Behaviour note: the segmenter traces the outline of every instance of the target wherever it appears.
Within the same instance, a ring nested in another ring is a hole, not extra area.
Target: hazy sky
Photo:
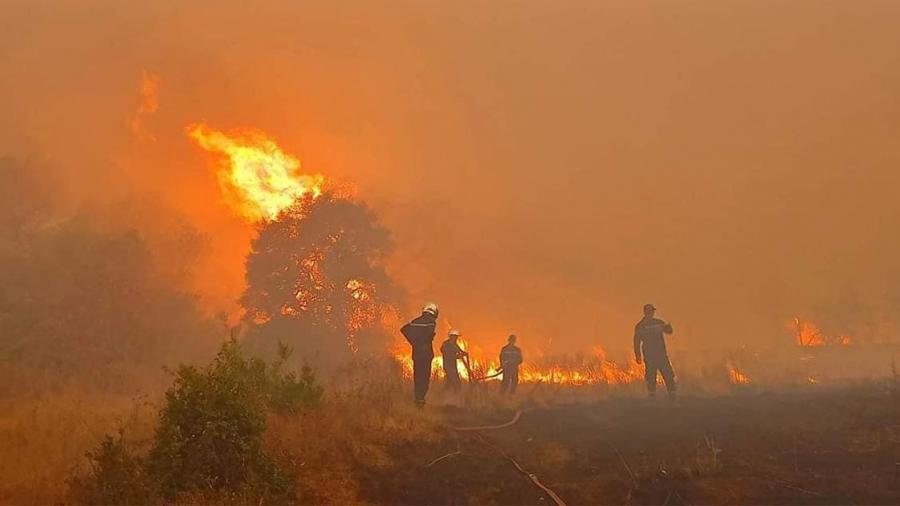
[[[559,2],[539,1],[452,2],[4,1],[0,11],[0,153],[20,157],[54,173],[66,194],[89,201],[110,201],[137,191],[159,198],[186,214],[211,240],[210,258],[197,268],[197,286],[211,308],[226,309],[241,288],[242,260],[252,231],[224,205],[207,159],[184,135],[187,124],[202,120],[217,128],[256,127],[269,133],[309,171],[352,181],[393,232],[398,247],[390,269],[410,293],[410,317],[426,299],[439,301],[448,320],[474,338],[498,343],[509,329],[519,332],[525,346],[564,351],[594,344],[626,349],[642,304],[653,301],[676,327],[675,346],[736,345],[787,339],[783,324],[798,313],[818,319],[832,332],[864,332],[879,338],[900,306],[900,1]],[[141,104],[140,85],[143,72],[159,75],[158,110],[142,116],[142,136],[129,127]]]

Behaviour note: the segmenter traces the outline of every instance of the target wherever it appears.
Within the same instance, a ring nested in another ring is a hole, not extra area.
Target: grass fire
[[[900,234],[900,200],[895,197],[900,128],[900,13],[888,3],[772,3],[695,1],[679,5],[602,2],[437,3],[216,1],[150,2],[11,0],[0,7],[0,296],[0,504],[116,504],[896,504],[900,495]]]

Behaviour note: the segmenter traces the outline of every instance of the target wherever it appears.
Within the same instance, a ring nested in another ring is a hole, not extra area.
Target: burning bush
[[[388,231],[378,224],[373,213],[363,204],[326,193],[318,197],[307,196],[282,212],[276,220],[262,222],[247,259],[246,290],[240,301],[246,310],[246,321],[258,330],[256,334],[263,344],[282,339],[295,344],[306,353],[320,353],[329,358],[338,358],[355,352],[380,353],[387,349],[387,341],[381,329],[382,316],[397,293],[381,263],[391,247]]]

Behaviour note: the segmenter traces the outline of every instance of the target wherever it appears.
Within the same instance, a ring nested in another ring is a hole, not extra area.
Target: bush
[[[88,504],[117,504],[121,505],[144,504],[151,502],[152,494],[144,469],[143,462],[139,457],[132,455],[125,445],[123,434],[121,430],[117,438],[107,435],[95,451],[86,453],[91,465],[87,477],[74,479],[70,485],[76,502]]]
[[[159,497],[167,501],[198,499],[202,502],[290,502],[294,500],[294,481],[265,453],[264,440],[268,410],[293,414],[320,401],[323,393],[311,369],[304,367],[300,375],[282,372],[282,367],[292,351],[288,346],[279,345],[279,360],[270,366],[258,358],[245,358],[238,343],[232,340],[224,344],[212,363],[202,368],[182,365],[175,373],[175,381],[166,394],[152,446],[145,462],[128,451],[122,439],[107,436],[95,452],[88,453],[92,469],[86,477],[73,480],[73,494],[78,502],[101,504],[124,504],[147,503]]]
[[[282,368],[292,353],[292,348],[283,343],[278,342],[278,354],[279,358],[271,368],[270,381],[268,389],[268,399],[270,408],[280,414],[295,414],[301,409],[317,405],[321,400],[324,390],[317,382],[311,367],[304,365],[299,376],[294,372],[283,373]]]
[[[282,501],[292,499],[293,483],[264,452],[263,444],[267,409],[272,405],[275,398],[282,409],[296,408],[290,401],[309,395],[316,397],[322,395],[310,373],[302,383],[294,377],[282,375],[276,366],[270,372],[262,359],[245,359],[236,341],[228,341],[211,364],[203,369],[182,365],[176,373],[175,385],[167,392],[155,443],[149,456],[149,472],[158,484],[162,497],[171,498],[183,493],[232,493],[236,499],[252,497]],[[313,389],[308,395],[304,389]]]

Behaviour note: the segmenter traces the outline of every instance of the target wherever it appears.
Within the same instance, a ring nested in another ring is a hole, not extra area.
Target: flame
[[[824,345],[824,339],[821,332],[815,324],[799,317],[795,317],[790,328],[795,334],[798,345],[808,347],[819,346]]]
[[[285,209],[291,206],[298,199],[309,194],[315,197],[321,195],[324,182],[324,176],[299,174],[300,164],[298,159],[282,150],[274,141],[262,132],[255,130],[245,130],[227,133],[213,129],[204,124],[192,124],[187,129],[188,136],[205,150],[222,155],[218,168],[218,178],[226,199],[237,213],[249,221],[274,220]]]
[[[734,366],[729,366],[729,382],[733,385],[743,385],[751,383],[751,379],[746,375],[741,372],[738,368]]]
[[[541,383],[578,386],[600,384],[613,384],[620,385],[645,381],[643,367],[634,362],[622,366],[605,358],[605,351],[598,346],[594,351],[594,355],[589,359],[577,364],[525,363],[519,367],[519,381],[523,383]],[[460,338],[461,347],[470,352],[469,363],[473,377],[486,381],[499,381],[501,377],[495,376],[500,370],[499,362],[482,358]],[[412,377],[413,364],[408,345],[404,342],[398,340],[394,345],[393,357],[401,367],[402,375],[408,379]],[[432,360],[432,374],[439,378],[444,377],[442,358],[438,355]],[[456,365],[461,378],[469,380],[469,371],[461,360]]]
[[[827,345],[849,346],[853,340],[849,335],[840,335],[833,337],[826,337],[824,333],[812,322],[796,316],[788,326],[788,330],[793,333],[799,346],[806,347],[817,347]]]
[[[357,279],[350,279],[345,286],[350,302],[349,312],[346,323],[348,348],[355,353],[359,350],[355,338],[362,329],[373,327],[377,322],[378,316],[378,307],[374,301],[375,297],[375,284]]]

